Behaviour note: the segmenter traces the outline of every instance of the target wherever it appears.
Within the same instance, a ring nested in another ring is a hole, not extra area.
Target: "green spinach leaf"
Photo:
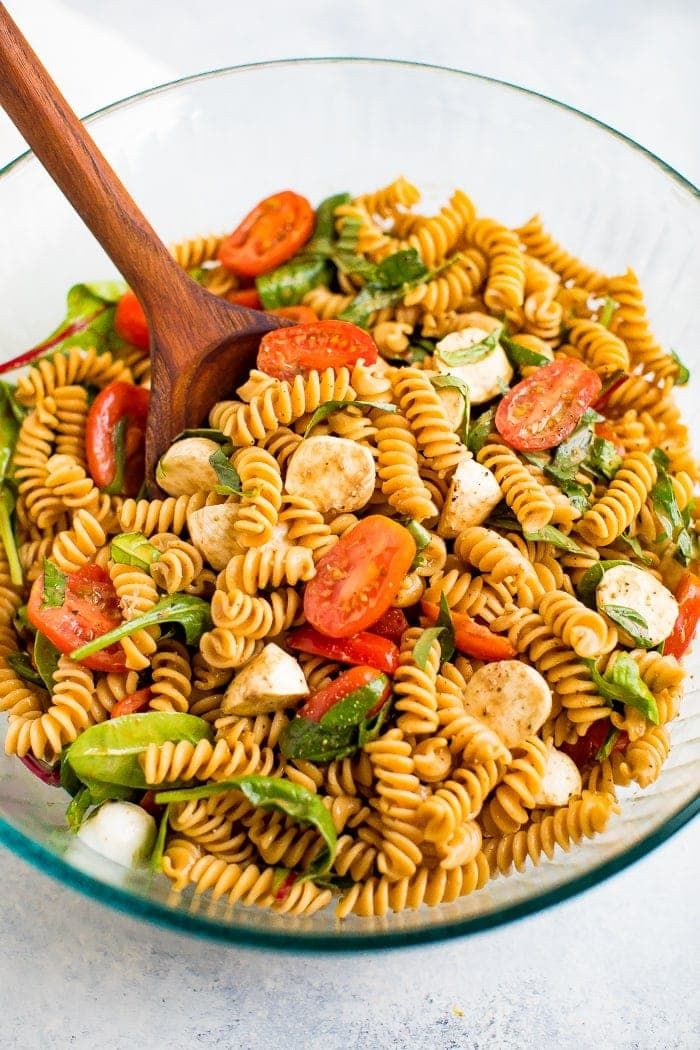
[[[79,661],[144,628],[165,623],[177,623],[183,628],[187,645],[195,645],[205,631],[209,630],[212,625],[209,602],[195,596],[184,594],[173,594],[163,598],[147,612],[129,621],[124,622],[112,630],[77,649],[71,653],[73,659]]]

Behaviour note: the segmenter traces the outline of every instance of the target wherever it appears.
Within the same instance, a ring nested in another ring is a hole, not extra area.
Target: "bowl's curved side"
[[[165,239],[230,227],[234,215],[284,181],[317,199],[340,189],[360,190],[404,173],[427,190],[427,207],[437,204],[459,184],[473,196],[481,211],[516,224],[538,209],[562,243],[612,273],[634,262],[647,292],[652,320],[665,344],[693,348],[696,288],[700,285],[700,213],[697,190],[663,162],[595,120],[523,89],[437,67],[385,61],[328,59],[272,63],[207,73],[160,87],[115,104],[90,119],[92,134]],[[132,876],[65,837],[62,798],[30,777],[17,761],[0,758],[0,840],[42,870],[108,904],[193,933],[222,940],[292,949],[389,947],[460,935],[504,923],[575,894],[629,865],[692,818],[699,806],[693,767],[700,739],[700,709],[697,692],[688,692],[683,719],[673,726],[674,750],[661,779],[647,792],[631,795],[606,835],[528,875],[496,880],[479,893],[443,907],[367,921],[353,919],[341,927],[327,914],[291,920],[250,909],[229,909],[189,898],[174,905],[164,880]],[[25,154],[6,167],[0,179],[0,203],[13,256],[4,255],[0,326],[5,336],[1,355],[7,358],[42,339],[61,315],[66,287],[76,282],[110,275],[112,267],[32,156]],[[312,114],[318,134],[299,143],[294,117],[301,110]],[[254,144],[243,159],[240,142]]]

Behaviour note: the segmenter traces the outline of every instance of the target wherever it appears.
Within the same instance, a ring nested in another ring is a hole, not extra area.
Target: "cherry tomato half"
[[[262,304],[256,288],[251,288],[246,288],[238,289],[228,292],[225,297],[228,302],[252,309],[262,310]]]
[[[609,719],[605,718],[594,722],[584,736],[580,737],[574,744],[562,743],[559,748],[572,759],[579,769],[583,769],[594,761],[597,753],[604,744],[611,726]],[[619,733],[612,747],[612,751],[623,751],[629,742],[628,734],[624,731]]]
[[[409,625],[405,615],[402,609],[395,607],[391,607],[376,621],[370,625],[372,634],[379,635],[392,641],[398,645],[405,631]]]
[[[496,428],[510,446],[520,451],[536,451],[551,448],[559,444],[573,432],[585,410],[595,401],[601,391],[601,381],[598,374],[576,359],[564,358],[543,366],[514,386],[503,398],[498,407],[495,418]]]
[[[144,479],[145,449],[145,434],[149,400],[149,390],[126,382],[115,381],[103,389],[94,400],[88,413],[86,427],[86,452],[88,469],[96,485],[117,494],[136,496]]]
[[[323,634],[335,638],[346,638],[369,626],[390,607],[415,556],[416,546],[409,532],[397,522],[381,515],[372,515],[363,519],[340,539],[318,563],[316,576],[307,583],[304,596],[304,612],[307,620]]]
[[[317,315],[310,307],[303,305],[290,306],[275,308],[265,311],[273,315],[290,320],[297,324],[308,324],[319,321]]]
[[[513,659],[517,655],[516,651],[507,639],[493,633],[485,626],[478,623],[466,614],[451,612],[451,617],[454,629],[456,649],[476,659],[492,662],[502,660]],[[439,613],[438,605],[422,600],[421,608],[431,624],[436,623]]]
[[[321,718],[337,703],[344,699],[352,693],[373,682],[378,678],[377,668],[358,666],[345,672],[322,689],[311,696],[297,712],[297,717],[304,717],[315,722],[320,722]],[[379,711],[388,698],[391,688],[388,681],[378,702],[368,713],[367,717],[371,717]]]
[[[44,579],[42,572],[33,584],[27,608],[28,620],[50,640],[61,653],[70,653],[85,643],[110,631],[122,622],[117,594],[107,573],[97,565],[86,565],[74,573],[67,574],[64,603],[60,606],[47,606],[43,605]],[[113,672],[126,671],[125,657],[121,645],[115,644],[80,661],[85,666],[94,670]]]
[[[685,572],[676,588],[675,595],[679,605],[679,614],[671,634],[664,643],[663,653],[680,659],[691,645],[700,617],[700,579],[691,572]]]
[[[363,631],[346,638],[330,638],[309,627],[303,627],[287,635],[287,643],[290,648],[303,652],[324,656],[345,663],[370,666],[392,675],[399,664],[399,649],[394,643],[378,635]]]
[[[257,368],[276,378],[291,380],[298,374],[311,369],[321,371],[328,367],[334,368],[351,367],[361,359],[367,364],[375,363],[378,355],[376,345],[368,333],[349,322],[337,320],[326,320],[277,329],[267,333],[260,342],[257,359]]]
[[[254,277],[273,269],[293,256],[310,237],[314,223],[314,210],[305,198],[287,189],[273,195],[260,202],[222,243],[218,255],[218,260],[226,267],[237,274]]]
[[[119,301],[116,308],[114,319],[114,327],[116,332],[120,337],[133,345],[145,350],[149,350],[149,331],[145,314],[138,300],[132,291],[128,290]]]
[[[110,714],[110,718],[113,719],[142,711],[147,707],[151,699],[151,688],[147,687],[124,697],[115,704]]]

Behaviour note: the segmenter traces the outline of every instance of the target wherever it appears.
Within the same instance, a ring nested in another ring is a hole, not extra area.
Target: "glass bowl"
[[[653,324],[663,343],[700,363],[697,347],[697,290],[700,285],[700,210],[697,191],[662,161],[600,123],[551,100],[504,83],[442,68],[364,59],[325,59],[280,62],[215,71],[166,85],[115,104],[90,118],[91,132],[165,241],[228,228],[257,200],[287,185],[316,201],[339,189],[358,192],[383,185],[402,172],[424,191],[428,207],[442,202],[456,186],[465,188],[481,211],[515,225],[540,210],[549,228],[565,247],[612,274],[634,265],[643,283]],[[130,873],[86,849],[64,831],[65,795],[35,780],[16,759],[0,758],[0,839],[22,857],[69,886],[134,915],[214,939],[294,950],[386,947],[458,936],[501,924],[582,891],[643,856],[689,820],[699,806],[695,759],[700,751],[700,703],[690,686],[679,718],[671,727],[673,749],[660,779],[646,792],[629,792],[607,833],[526,874],[493,880],[484,890],[448,905],[371,920],[336,921],[331,912],[293,920],[257,910],[171,896],[166,878]],[[32,155],[25,154],[1,172],[0,203],[4,234],[0,312],[3,358],[8,358],[39,341],[61,319],[66,289],[76,282],[111,276],[115,270]]]

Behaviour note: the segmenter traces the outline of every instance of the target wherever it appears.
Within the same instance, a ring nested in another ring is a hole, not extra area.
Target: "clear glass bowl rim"
[[[337,930],[331,928],[324,934],[255,929],[212,921],[203,916],[167,908],[100,881],[72,866],[0,818],[0,843],[34,867],[65,885],[117,910],[178,931],[232,945],[297,952],[320,950],[341,953],[351,950],[386,949],[448,940],[500,926],[572,898],[623,870],[665,842],[700,812],[700,791],[662,825],[625,851],[561,885],[490,913],[443,924],[431,923],[420,929],[366,933],[349,929],[339,937]],[[354,56],[320,56],[281,59],[223,67],[177,78],[126,96],[88,114],[83,121],[91,122],[141,100],[203,80],[272,67],[334,64],[386,66],[422,69],[487,83],[547,102],[619,140],[660,168],[694,198],[700,201],[700,189],[669,164],[635,140],[595,117],[545,94],[500,79],[440,65],[402,60]],[[0,169],[0,179],[34,154],[27,149]]]

